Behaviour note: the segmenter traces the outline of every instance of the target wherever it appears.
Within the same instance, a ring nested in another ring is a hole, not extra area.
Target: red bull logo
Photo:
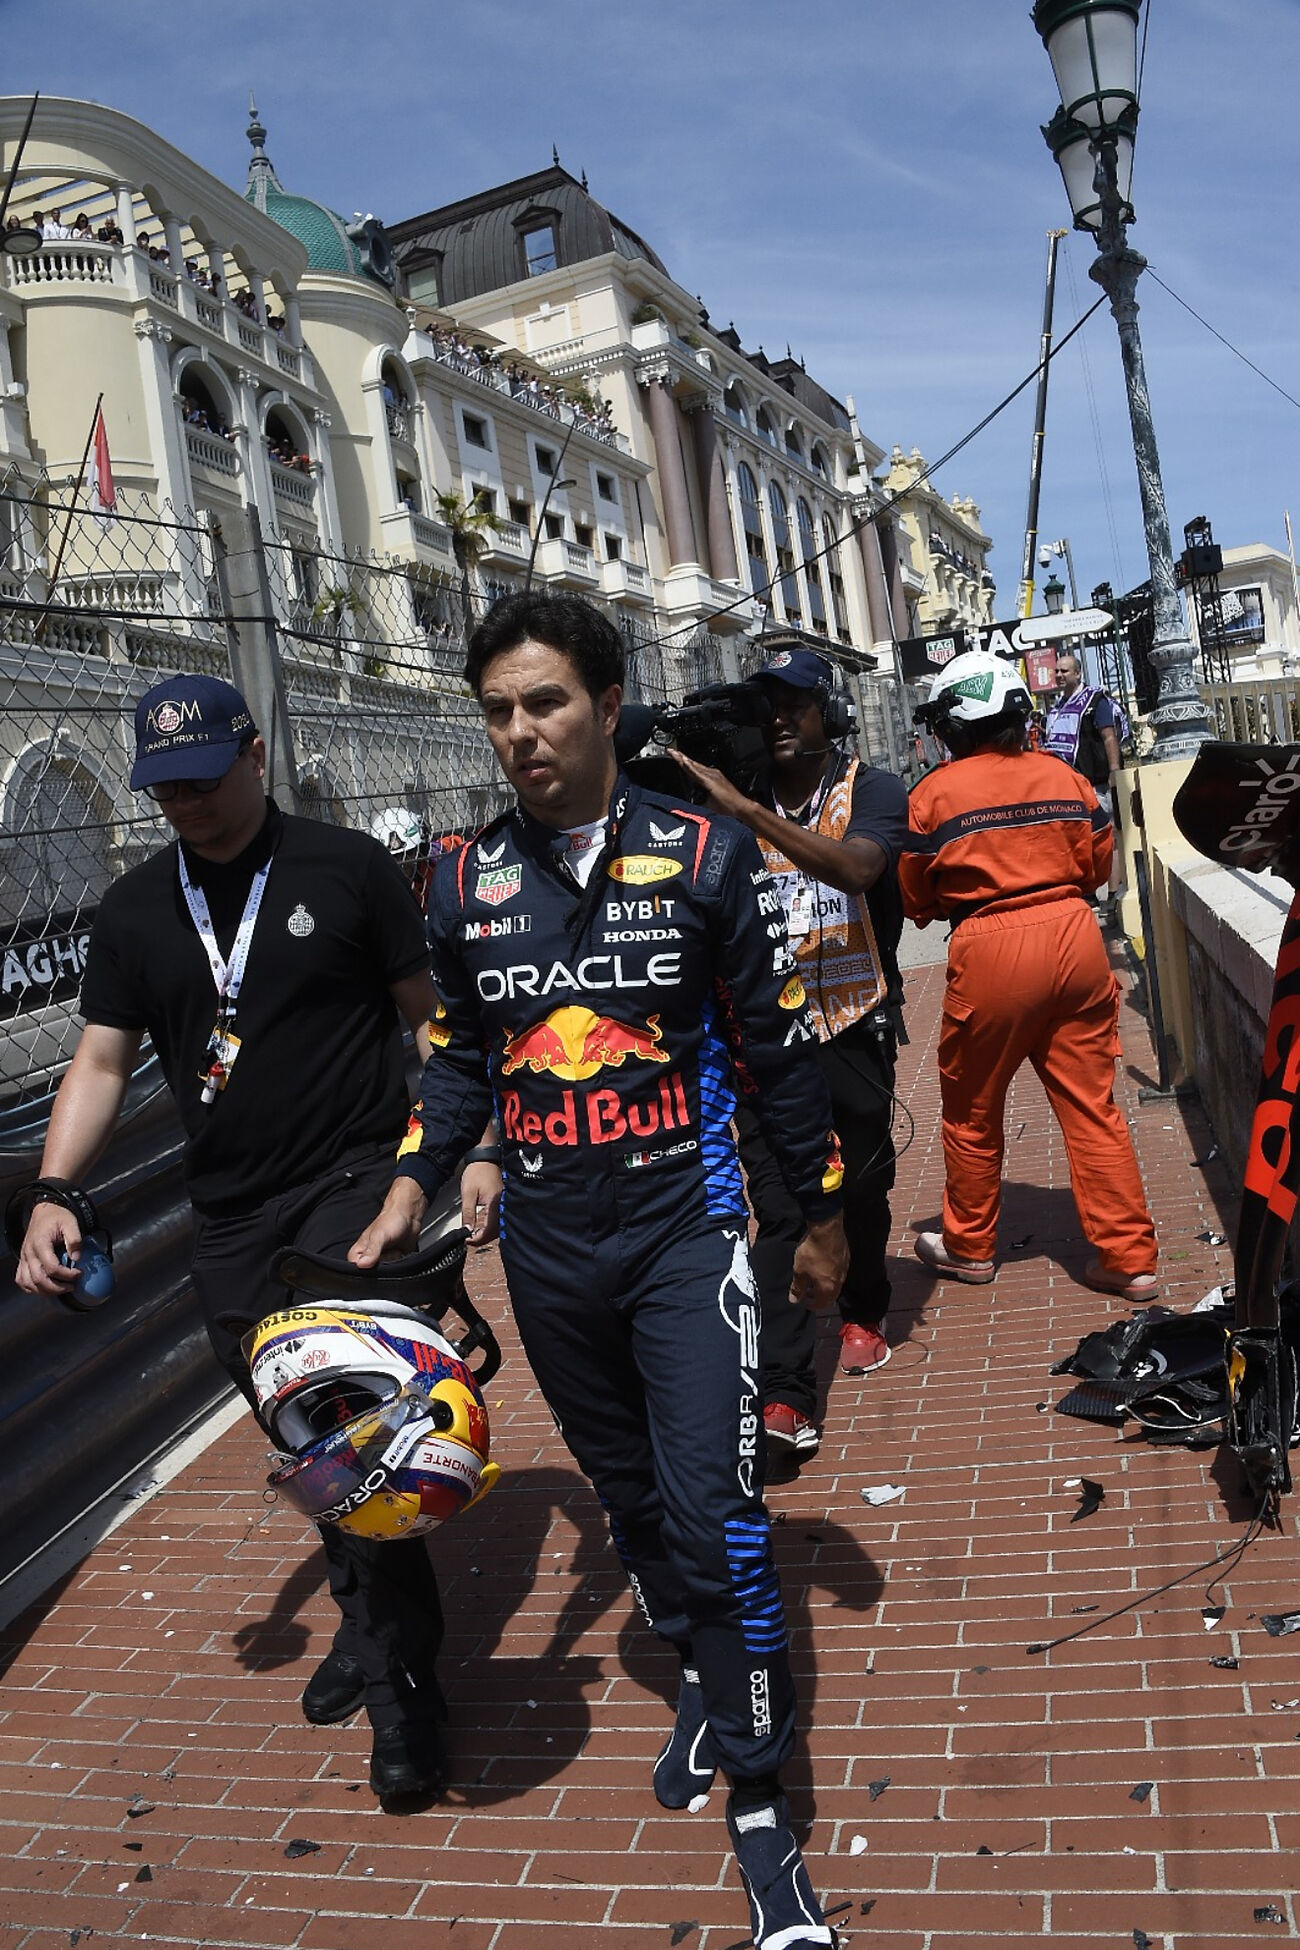
[[[567,1005],[551,1012],[545,1019],[507,1038],[503,1053],[501,1071],[506,1077],[526,1068],[536,1075],[547,1071],[567,1080],[582,1081],[606,1067],[621,1068],[631,1058],[647,1062],[668,1063],[670,1054],[661,1048],[662,1036],[658,1014],[647,1017],[645,1028],[629,1025],[577,1005]]]
[[[524,1108],[518,1089],[506,1089],[501,1096],[502,1132],[506,1139],[532,1148],[545,1143],[555,1147],[573,1147],[580,1143],[580,1126],[589,1144],[602,1145],[633,1139],[643,1141],[664,1133],[690,1131],[690,1114],[681,1073],[673,1072],[657,1079],[651,1091],[641,1099],[624,1103],[615,1089],[604,1087],[580,1093],[568,1087],[562,1091],[559,1108],[548,1113]]]

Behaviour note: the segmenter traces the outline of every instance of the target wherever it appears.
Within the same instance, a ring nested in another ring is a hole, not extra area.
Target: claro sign
[[[80,988],[93,916],[64,914],[53,914],[17,925],[1,937],[3,961],[0,967],[0,1016],[9,1018],[76,995]]]

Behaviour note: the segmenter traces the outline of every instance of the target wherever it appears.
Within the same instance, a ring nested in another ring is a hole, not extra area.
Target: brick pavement
[[[900,1070],[917,1135],[899,1170],[894,1361],[873,1378],[832,1380],[821,1456],[770,1494],[807,1728],[791,1778],[814,1877],[847,1941],[902,1950],[1044,1940],[1202,1950],[1241,1937],[1271,1942],[1296,1933],[1289,1854],[1300,1841],[1300,1640],[1267,1638],[1255,1615],[1300,1601],[1292,1527],[1264,1538],[1226,1582],[1224,1622],[1208,1633],[1200,1615],[1208,1573],[1044,1658],[1024,1649],[1189,1567],[1240,1532],[1242,1510],[1214,1457],[1162,1450],[1051,1413],[1050,1360],[1121,1309],[1076,1284],[1086,1253],[1068,1196],[1061,1143],[1035,1079],[1022,1075],[1011,1102],[1002,1269],[992,1288],[935,1287],[909,1254],[912,1230],[936,1217],[941,1177],[932,1043],[943,971],[911,975],[912,1042]],[[455,1775],[444,1806],[405,1818],[379,1814],[367,1793],[365,1725],[315,1731],[298,1716],[298,1690],[328,1641],[320,1558],[291,1512],[262,1506],[256,1489],[265,1443],[246,1420],[213,1445],[4,1636],[0,1723],[0,1950],[126,1942],[266,1946],[268,1950],[578,1950],[587,1945],[736,1950],[746,1942],[744,1902],[725,1853],[719,1790],[701,1815],[660,1813],[647,1773],[665,1730],[673,1662],[639,1631],[599,1517],[514,1349],[490,1395],[504,1482],[479,1513],[442,1534]],[[1151,1057],[1143,1023],[1126,1006],[1124,1090],[1161,1232],[1170,1298],[1187,1306],[1230,1267],[1197,1233],[1231,1227],[1229,1188],[1216,1167],[1191,1169],[1209,1141],[1197,1108],[1136,1100]],[[1080,1473],[1103,1482],[1106,1502],[1087,1522],[1071,1523]],[[500,1315],[496,1255],[473,1264],[474,1290]],[[862,1486],[903,1484],[902,1502],[868,1508]]]

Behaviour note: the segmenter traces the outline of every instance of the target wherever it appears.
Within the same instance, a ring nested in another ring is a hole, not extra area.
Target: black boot
[[[302,1710],[308,1722],[320,1726],[335,1724],[352,1716],[363,1705],[365,1689],[359,1660],[335,1647],[326,1657],[307,1684],[302,1695]]]
[[[369,1776],[371,1790],[385,1806],[391,1802],[428,1801],[437,1798],[445,1785],[446,1757],[436,1728],[428,1722],[408,1722],[374,1730]]]
[[[661,1806],[671,1809],[687,1808],[695,1797],[707,1794],[715,1779],[716,1761],[706,1716],[698,1672],[693,1667],[683,1666],[674,1728],[656,1762],[652,1777],[655,1796]]]

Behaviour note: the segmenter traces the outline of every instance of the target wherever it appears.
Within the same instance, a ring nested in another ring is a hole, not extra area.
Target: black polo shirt
[[[250,1209],[321,1174],[361,1145],[399,1141],[409,1109],[400,1018],[388,986],[428,965],[423,922],[408,885],[385,849],[366,835],[281,813],[272,805],[256,839],[232,862],[216,865],[184,849],[190,878],[204,890],[221,954],[229,956],[253,876],[269,855],[272,862],[233,1023],[242,1044],[225,1089],[211,1106],[202,1105],[200,1072],[218,1008],[212,971],[182,892],[174,842],[109,886],[93,926],[81,998],[86,1023],[149,1032],[186,1130],[185,1177],[195,1209],[213,1216]]]

